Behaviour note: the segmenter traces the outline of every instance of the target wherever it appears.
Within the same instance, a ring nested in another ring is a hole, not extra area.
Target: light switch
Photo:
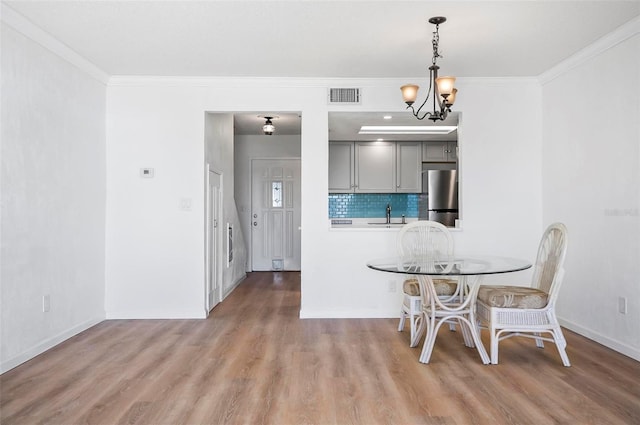
[[[140,177],[145,178],[153,178],[154,176],[154,169],[152,168],[141,168],[140,171]]]

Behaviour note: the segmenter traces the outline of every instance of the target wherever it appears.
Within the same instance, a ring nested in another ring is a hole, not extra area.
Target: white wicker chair
[[[554,342],[565,367],[571,365],[565,350],[566,342],[556,316],[555,307],[564,272],[563,265],[566,253],[568,236],[566,226],[561,223],[554,223],[548,227],[542,237],[539,247],[531,287],[485,285],[480,287],[477,300],[477,316],[480,324],[487,327],[490,333],[490,355],[492,364],[498,364],[498,345],[501,340],[515,336],[523,336],[535,339],[537,347],[544,348],[543,341]],[[542,334],[552,335],[543,338]]]
[[[447,228],[440,223],[431,221],[415,221],[402,227],[397,236],[397,251],[399,257],[412,257],[426,260],[433,258],[452,257],[454,247],[453,238]],[[409,318],[410,323],[411,339],[410,346],[415,347],[418,343],[421,336],[418,331],[419,325],[422,319],[423,297],[417,279],[413,277],[406,279],[403,284],[403,290],[404,294],[398,331],[403,331],[406,318]],[[446,303],[462,298],[465,294],[459,294],[457,281],[453,279],[432,279],[440,299]],[[455,330],[455,324],[450,323],[451,330]]]

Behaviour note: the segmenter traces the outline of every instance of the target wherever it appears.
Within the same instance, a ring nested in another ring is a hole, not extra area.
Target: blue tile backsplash
[[[329,218],[385,218],[386,210],[387,203],[391,205],[392,211],[391,215],[394,219],[404,214],[407,218],[418,217],[418,203],[420,194],[409,194],[405,193],[397,194],[373,194],[355,193],[353,194],[329,194]]]

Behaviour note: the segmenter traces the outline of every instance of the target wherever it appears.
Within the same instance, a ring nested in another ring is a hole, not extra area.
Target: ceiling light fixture
[[[273,124],[271,120],[277,118],[277,117],[266,116],[262,117],[266,119],[265,123],[262,128],[265,135],[272,135],[275,130],[275,126]]]
[[[413,105],[417,97],[419,86],[411,84],[403,85],[401,89],[404,101],[412,111],[413,115],[419,120],[427,118],[433,121],[444,120],[451,111],[451,107],[454,103],[457,91],[454,87],[455,77],[448,76],[442,77],[438,77],[439,66],[437,64],[437,58],[442,57],[438,49],[439,45],[439,25],[447,20],[445,17],[432,17],[428,21],[436,26],[432,40],[433,53],[432,64],[429,68],[429,87],[426,98],[417,110],[414,109]],[[421,111],[427,102],[431,94],[433,97],[433,110],[425,113],[421,115]]]

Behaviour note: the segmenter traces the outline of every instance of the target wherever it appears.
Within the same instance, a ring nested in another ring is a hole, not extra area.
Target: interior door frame
[[[223,173],[213,168],[208,162],[206,165],[205,200],[205,258],[204,301],[205,314],[207,317],[214,306],[221,302],[223,297],[222,284],[223,261],[222,256],[222,234],[221,229],[224,193],[223,190]],[[218,174],[220,182],[217,211],[218,223],[217,227],[218,229],[216,240],[211,241],[212,235],[214,235],[212,223],[213,213],[211,209],[212,205],[212,199],[210,198],[211,188],[211,173]],[[214,301],[212,306],[209,302],[209,282],[211,278],[212,265],[210,247],[212,242],[215,246],[215,279],[218,289],[214,296]]]

